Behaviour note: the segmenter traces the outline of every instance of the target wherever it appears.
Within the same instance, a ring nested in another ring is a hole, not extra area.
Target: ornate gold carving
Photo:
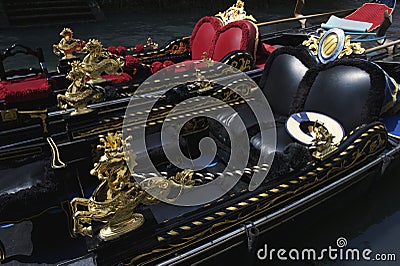
[[[344,46],[342,50],[338,56],[339,59],[346,55],[355,54],[363,54],[365,51],[365,49],[361,47],[361,43],[351,43],[351,35],[345,35]],[[339,39],[338,35],[334,33],[330,33],[324,40],[322,44],[322,52],[327,56],[332,55],[338,47]],[[324,31],[319,37],[313,36],[301,43],[305,46],[307,46],[313,55],[318,55],[319,51],[319,44],[325,33]]]
[[[89,53],[85,57],[82,62],[82,66],[86,74],[86,76],[90,78],[90,80],[88,83],[94,84],[99,83],[107,81],[101,77],[101,74],[105,72],[107,74],[117,74],[119,70],[124,66],[124,62],[118,58],[117,60],[111,58],[107,53],[103,51],[103,47],[102,43],[95,39],[91,39],[85,46],[84,51]]]
[[[356,54],[363,54],[365,51],[365,49],[361,47],[361,43],[351,43],[351,36],[349,35],[348,34],[345,38],[345,43],[344,47],[342,51],[339,55],[338,58],[342,58],[345,55],[349,55],[353,53]]]
[[[165,52],[168,54],[173,54],[177,55],[182,54],[189,51],[189,48],[187,43],[182,41],[179,41],[179,43],[172,45],[172,47],[168,50]]]
[[[307,46],[314,56],[318,54],[318,46],[321,39],[324,34],[324,33],[325,32],[321,33],[319,37],[313,36],[309,36],[311,37],[307,40],[303,41],[302,45]]]
[[[311,130],[315,133],[315,137],[313,141],[313,146],[314,146],[316,150],[311,154],[316,158],[322,160],[324,160],[334,153],[337,149],[337,146],[333,144],[333,140],[334,136],[321,124],[317,121],[315,121],[314,125],[313,125]]]
[[[17,109],[10,109],[6,110],[1,110],[1,117],[3,122],[16,121],[18,117],[17,116]]]
[[[69,28],[64,28],[59,35],[63,37],[57,45],[53,45],[53,51],[56,55],[60,56],[61,54],[65,55],[61,58],[63,59],[69,59],[76,58],[76,56],[72,54],[75,52],[82,53],[85,46],[85,42],[79,39],[73,39],[73,31]]]
[[[128,167],[128,164],[133,167],[136,165],[135,159],[136,155],[125,150],[127,146],[127,142],[130,138],[123,140],[121,131],[115,134],[110,133],[104,138],[99,139],[102,144],[97,147],[104,150],[104,154],[96,164],[90,173],[98,177],[101,182],[89,199],[83,198],[74,198],[71,203],[74,225],[73,230],[75,234],[79,234],[87,236],[93,236],[91,223],[93,219],[107,224],[100,231],[100,237],[104,240],[110,240],[140,227],[144,222],[144,218],[142,214],[134,213],[135,208],[140,204],[153,204],[159,201],[150,195],[158,194],[156,195],[168,196],[172,187],[181,187],[194,185],[194,183],[191,179],[194,172],[186,170],[169,179],[162,177],[153,177],[144,179],[140,184],[131,180],[131,173]]]
[[[226,11],[220,12],[218,14],[214,15],[219,18],[223,23],[223,25],[225,25],[231,22],[239,20],[249,20],[256,23],[256,19],[251,15],[247,15],[245,10],[244,9],[244,2],[240,0],[237,0],[236,4],[235,4],[227,9]]]
[[[195,182],[192,178],[193,174],[194,174],[193,170],[183,170],[183,171],[178,173],[174,176],[168,179],[170,180],[176,184],[179,185],[190,186],[188,187],[194,186]]]
[[[71,84],[64,95],[60,94],[57,97],[58,105],[60,108],[67,109],[69,105],[76,109],[70,115],[77,115],[87,113],[93,110],[87,107],[89,102],[93,103],[102,101],[104,100],[103,93],[99,92],[92,87],[86,86],[86,74],[84,69],[82,63],[78,61],[71,62],[72,69],[67,76],[67,79],[72,80]]]

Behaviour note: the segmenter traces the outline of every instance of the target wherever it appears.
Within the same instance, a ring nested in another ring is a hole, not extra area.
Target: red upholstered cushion
[[[44,75],[40,74],[33,77],[11,80],[5,80],[0,82],[0,99],[4,100],[7,103],[12,103],[25,102],[34,100],[43,99],[48,97],[51,91],[51,86],[48,82]]]
[[[225,56],[229,53],[236,50],[245,50],[251,54],[252,56],[254,52],[255,40],[257,32],[255,26],[249,21],[242,20],[240,21],[235,21],[228,24],[223,27],[216,32],[210,51],[210,56],[214,61],[219,61]]]
[[[346,19],[373,23],[373,25],[367,31],[371,31],[375,29],[380,25],[384,18],[384,13],[387,9],[390,16],[393,11],[393,9],[383,4],[371,3],[366,3],[361,7],[354,12],[349,15],[345,17]]]
[[[210,48],[216,31],[222,27],[222,23],[218,18],[214,17],[204,17],[199,20],[195,26],[191,36],[190,43],[192,55],[192,60],[200,60],[204,52],[210,55]]]
[[[131,81],[132,79],[132,78],[129,74],[125,73],[122,73],[118,74],[112,74],[102,75],[102,78],[104,78],[112,81],[112,84],[119,84],[125,82]]]

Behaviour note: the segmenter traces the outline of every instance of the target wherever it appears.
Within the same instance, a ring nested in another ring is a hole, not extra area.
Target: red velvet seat
[[[257,32],[256,27],[249,21],[243,20],[235,21],[228,24],[218,30],[217,31],[214,37],[210,51],[210,56],[214,61],[219,61],[228,54],[233,51],[238,50],[243,50],[247,51],[250,55],[254,56],[255,40],[256,42]]]
[[[51,86],[46,78],[42,73],[36,76],[21,79],[9,80],[5,80],[0,82],[0,99],[7,103],[17,103],[35,100],[42,99],[49,97],[51,90]]]
[[[13,46],[5,50],[0,56],[0,100],[6,104],[19,103],[48,98],[52,91],[51,86],[46,76],[48,71],[45,67],[44,59],[42,50],[38,48],[34,51],[28,47],[18,44],[14,44]],[[23,54],[33,56],[38,59],[39,68],[31,68],[12,70],[6,72],[3,63],[5,59],[13,56],[17,54]],[[18,76],[26,76],[20,78]]]
[[[389,17],[392,13],[394,8],[391,8],[384,4],[374,3],[368,3],[364,4],[354,12],[344,18],[346,19],[365,22],[369,22],[373,24],[372,25],[367,31],[371,31],[379,27],[384,18],[384,13],[387,9]]]
[[[191,50],[192,56],[192,60],[201,60],[205,51],[209,57],[210,55],[210,50],[215,34],[222,26],[222,22],[218,18],[214,17],[208,17],[208,16],[200,19],[195,26],[192,33],[190,41]]]
[[[207,53],[208,57],[215,61],[219,61],[231,52],[238,50],[246,50],[255,60],[257,65],[262,67],[265,63],[266,59],[276,48],[272,46],[256,41],[259,34],[255,25],[249,21],[243,20],[235,21],[223,26],[221,20],[215,17],[204,17],[198,21],[193,30],[190,41],[192,57],[192,60],[201,60],[205,53]]]

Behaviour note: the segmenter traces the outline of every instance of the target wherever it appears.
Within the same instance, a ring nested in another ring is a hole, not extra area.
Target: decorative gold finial
[[[157,195],[168,195],[173,187],[181,187],[194,185],[194,181],[192,181],[193,171],[186,170],[169,179],[162,177],[153,177],[144,179],[140,184],[131,180],[131,174],[128,165],[132,168],[136,165],[136,155],[132,152],[128,153],[126,148],[129,146],[130,137],[124,140],[121,132],[110,133],[99,140],[102,144],[97,147],[104,150],[104,154],[94,166],[90,173],[95,176],[102,182],[95,190],[89,199],[83,198],[74,198],[70,203],[73,215],[73,233],[91,237],[93,233],[91,222],[94,220],[107,224],[100,231],[99,237],[105,240],[109,240],[113,239],[140,227],[144,222],[144,215],[135,212],[136,207],[140,204],[153,204],[159,201],[145,191],[152,192]]]
[[[63,37],[57,45],[53,45],[53,52],[58,56],[62,54],[65,55],[61,58],[64,59],[72,59],[77,57],[72,53],[76,52],[81,54],[85,45],[85,42],[79,39],[74,39],[73,36],[73,31],[69,28],[64,28],[59,35]]]
[[[157,43],[153,42],[152,38],[150,37],[148,37],[147,42],[145,46],[146,47],[151,47],[155,50],[157,50],[159,45]]]
[[[120,69],[122,69],[124,62],[118,58],[117,60],[113,59],[103,50],[103,46],[101,42],[95,39],[91,39],[85,46],[84,51],[88,53],[83,60],[83,67],[85,71],[87,77],[91,79],[87,82],[91,84],[101,83],[107,80],[101,77],[102,73],[111,74],[117,74]]]
[[[71,70],[67,76],[67,79],[71,80],[72,82],[63,96],[62,94],[57,95],[58,106],[63,109],[67,109],[69,105],[70,106],[76,109],[70,115],[77,115],[87,113],[93,110],[86,106],[90,103],[94,103],[99,102],[104,100],[103,94],[86,85],[86,74],[82,64],[80,61],[74,61],[70,63],[71,67]]]
[[[235,4],[223,12],[219,12],[218,14],[214,15],[219,18],[223,23],[225,25],[231,22],[239,20],[249,20],[256,23],[256,19],[251,15],[247,15],[245,10],[244,9],[244,2],[240,0],[237,0],[236,4]]]

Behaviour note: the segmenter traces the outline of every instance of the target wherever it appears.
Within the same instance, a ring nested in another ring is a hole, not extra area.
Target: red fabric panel
[[[222,23],[218,18],[214,17],[204,17],[199,20],[195,26],[191,36],[190,43],[192,55],[192,60],[200,60],[204,52],[207,52],[208,55],[210,55],[210,48],[216,31],[222,27]]]
[[[257,51],[256,66],[263,69],[266,62],[266,60],[271,53],[277,49],[276,47],[262,42],[260,41],[258,45]]]
[[[116,74],[102,75],[102,78],[104,78],[112,81],[112,84],[117,84],[130,81],[132,80],[132,78],[129,74],[125,73],[119,73],[121,74]]]
[[[277,49],[276,47],[262,42],[261,40],[258,44],[256,56],[256,65],[264,65],[266,61],[266,60],[271,53]]]
[[[393,9],[388,7],[387,6],[383,4],[371,3],[366,3],[361,7],[354,12],[344,18],[351,20],[374,23],[373,24],[367,31],[371,31],[375,29],[380,25],[384,18],[384,11],[387,10],[390,16],[393,11]]]
[[[34,100],[43,99],[48,97],[51,91],[51,86],[43,75],[39,74],[38,76],[21,79],[0,81],[0,99],[3,99],[7,103],[14,103],[30,101]]]
[[[242,20],[229,23],[217,31],[214,38],[210,51],[211,58],[216,61],[219,61],[225,56],[229,53],[235,50],[245,50],[251,54],[249,55],[253,55],[254,51],[256,32],[255,26],[251,22]]]

